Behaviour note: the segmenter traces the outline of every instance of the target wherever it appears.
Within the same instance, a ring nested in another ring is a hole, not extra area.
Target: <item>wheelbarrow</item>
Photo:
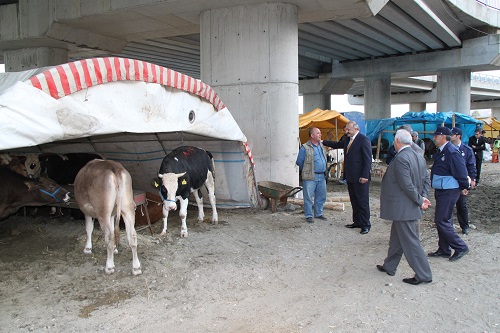
[[[287,198],[293,196],[302,190],[302,187],[293,187],[285,185],[280,183],[269,181],[262,181],[257,183],[258,188],[262,195],[268,199],[271,203],[271,208],[273,213],[275,213],[277,208],[278,202],[279,200],[280,205],[283,206],[287,204]]]

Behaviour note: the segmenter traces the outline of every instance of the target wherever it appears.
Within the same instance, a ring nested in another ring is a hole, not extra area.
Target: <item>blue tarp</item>
[[[419,138],[433,138],[432,132],[444,123],[446,127],[452,128],[453,115],[455,119],[455,126],[461,128],[463,133],[462,141],[467,143],[470,136],[474,136],[474,132],[477,127],[482,128],[483,122],[472,117],[464,114],[452,112],[441,112],[433,113],[426,111],[420,112],[407,112],[401,117],[370,120],[366,120],[367,135],[372,142],[378,138],[379,133],[385,130],[390,131],[394,131],[401,125],[406,124],[410,124],[413,130],[419,132]],[[394,132],[382,133],[382,138],[386,138],[391,146],[394,138]],[[428,135],[422,132],[430,132]]]

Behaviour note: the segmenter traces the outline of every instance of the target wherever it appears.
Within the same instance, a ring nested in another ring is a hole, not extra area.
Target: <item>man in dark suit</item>
[[[415,285],[432,282],[432,273],[419,237],[419,225],[423,210],[427,209],[431,204],[428,198],[428,194],[430,186],[430,180],[425,159],[411,148],[412,136],[407,130],[401,129],[396,132],[394,143],[397,153],[388,167],[382,180],[380,198],[380,217],[392,221],[391,231],[388,254],[383,265],[376,265],[379,270],[393,277],[404,253],[410,267],[414,270],[415,276],[411,278],[404,278],[403,282]]]
[[[461,141],[462,135],[462,129],[455,127],[452,130],[451,142],[455,145],[460,152],[465,162],[469,178],[470,178],[470,186],[472,190],[475,186],[476,174],[475,158],[472,148],[466,145]],[[456,204],[457,216],[458,221],[463,233],[467,235],[469,232],[469,218],[467,202],[467,195],[461,194]]]
[[[346,124],[345,131],[350,140],[345,140],[336,142],[327,140],[322,141],[324,145],[335,149],[344,148],[344,176],[347,183],[348,190],[353,213],[353,223],[345,226],[349,228],[361,228],[360,234],[367,234],[370,230],[371,226],[370,219],[369,194],[369,184],[372,159],[371,142],[367,137],[359,132],[359,127],[356,122],[351,121]]]
[[[482,130],[481,128],[477,128],[473,137],[470,137],[469,140],[468,145],[473,149],[475,157],[476,163],[476,186],[480,185],[479,184],[481,170],[483,157],[483,152],[486,148],[486,143],[484,138],[482,135]]]

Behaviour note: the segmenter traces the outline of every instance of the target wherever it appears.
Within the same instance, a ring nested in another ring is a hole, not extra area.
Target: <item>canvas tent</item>
[[[401,117],[370,120],[366,120],[367,128],[367,136],[377,147],[378,152],[380,152],[380,144],[383,138],[390,146],[393,143],[395,130],[401,125],[406,124],[410,124],[413,130],[419,132],[419,138],[433,138],[432,134],[438,126],[457,127],[461,128],[463,132],[462,141],[467,143],[469,137],[474,135],[474,132],[477,127],[482,125],[482,122],[470,116],[464,114],[452,112],[438,112],[434,113],[424,111],[420,112],[407,112]]]
[[[0,125],[0,152],[23,153],[61,153],[80,152],[97,153],[105,158],[121,162],[132,175],[134,189],[152,192],[151,179],[157,175],[163,157],[176,147],[183,145],[194,145],[213,152],[215,164],[217,205],[224,207],[257,206],[259,197],[254,176],[253,159],[245,136],[228,110],[211,87],[198,80],[160,66],[136,60],[110,57],[82,60],[38,71],[40,73],[26,79],[26,73],[5,73],[0,80],[0,110],[2,118]]]
[[[322,134],[322,139],[325,139],[337,141],[343,134],[343,128],[350,120],[338,112],[333,110],[324,110],[317,108],[307,113],[299,115],[299,134],[301,143],[306,143],[309,139],[308,131],[310,127],[316,127],[320,129]]]
[[[497,119],[493,117],[490,117],[486,119],[480,119],[484,124],[483,129],[487,132],[483,135],[486,137],[490,137],[494,139],[496,139],[500,132],[500,123]]]

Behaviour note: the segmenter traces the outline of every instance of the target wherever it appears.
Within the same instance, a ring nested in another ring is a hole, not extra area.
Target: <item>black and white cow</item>
[[[207,189],[210,202],[212,209],[212,224],[218,224],[218,216],[216,208],[216,200],[214,192],[214,164],[212,154],[209,152],[199,148],[190,146],[182,146],[177,148],[167,155],[163,160],[158,175],[161,180],[160,192],[163,203],[163,229],[161,234],[164,235],[167,230],[167,222],[169,211],[177,209],[176,201],[179,200],[180,204],[180,209],[179,213],[182,223],[180,237],[188,237],[188,233],[186,223],[187,209],[189,196],[193,191],[198,207],[198,222],[202,222],[204,218],[203,205],[203,198],[200,189],[204,184]]]

